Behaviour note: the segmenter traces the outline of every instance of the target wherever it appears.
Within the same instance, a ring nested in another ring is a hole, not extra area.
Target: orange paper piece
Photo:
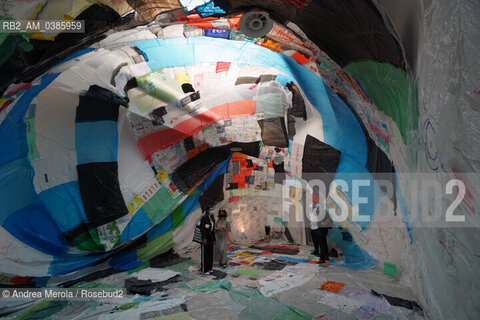
[[[345,287],[345,284],[331,281],[327,281],[321,285],[318,289],[321,290],[329,291],[335,293],[337,293]]]

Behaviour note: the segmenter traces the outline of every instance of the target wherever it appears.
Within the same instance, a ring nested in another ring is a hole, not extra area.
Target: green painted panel
[[[169,193],[167,189],[162,186],[158,192],[149,200],[143,205],[143,209],[146,214],[155,225],[160,222],[174,210],[177,204],[176,200],[173,200]]]
[[[351,63],[343,69],[357,80],[375,104],[378,109],[382,111],[396,123],[406,145],[407,143],[407,132],[418,129],[418,91],[414,79],[401,69],[397,68],[390,64],[366,60]]]
[[[147,261],[155,257],[160,254],[164,253],[173,248],[174,243],[173,242],[173,233],[171,230],[153,240],[148,242],[142,247],[137,250],[137,261]]]

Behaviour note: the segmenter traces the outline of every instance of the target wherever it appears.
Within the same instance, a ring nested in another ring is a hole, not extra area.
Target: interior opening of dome
[[[6,1],[2,21],[43,21],[45,29],[54,19],[65,23],[61,30],[12,31],[3,22],[0,37],[0,137],[0,285],[4,288],[0,314],[8,317],[134,319],[166,318],[197,319],[274,319],[383,318],[394,319],[451,318],[468,319],[478,312],[479,283],[478,272],[478,181],[478,93],[474,83],[479,70],[474,58],[478,51],[477,31],[480,6],[472,1],[410,0],[401,5],[388,0],[301,0],[143,1],[143,0]],[[225,224],[228,232],[216,229],[212,271],[204,272],[210,255],[208,228]],[[12,299],[17,292],[43,292],[43,296]],[[46,288],[53,288],[65,296],[47,301]],[[68,296],[75,288],[85,290],[84,302]],[[65,29],[79,20],[82,32]],[[93,294],[109,291],[108,303]],[[116,289],[123,290],[123,297],[111,296]]]

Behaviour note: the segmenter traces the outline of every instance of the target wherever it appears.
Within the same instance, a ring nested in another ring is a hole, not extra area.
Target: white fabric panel
[[[119,94],[116,89],[116,88],[112,86],[111,81],[115,69],[122,64],[130,63],[130,58],[119,55],[112,52],[108,52],[101,56],[101,61],[99,58],[99,65],[95,62],[93,67],[96,69],[95,73],[95,77],[100,80],[104,83],[103,87],[113,91]]]
[[[110,48],[125,44],[133,41],[137,41],[149,39],[153,39],[158,38],[151,32],[150,32],[146,26],[140,26],[133,29],[120,31],[118,32],[114,32],[98,43],[98,47],[108,47]]]
[[[189,26],[185,25],[184,30],[184,35],[185,37],[204,36],[204,30],[200,28],[193,26]],[[162,34],[159,34],[159,38],[160,36]]]
[[[323,142],[324,141],[323,130],[323,122],[321,118],[309,119],[304,123],[302,119],[296,118],[297,122],[295,124],[296,134],[294,137],[294,143],[304,144],[307,134],[314,137],[319,140]]]
[[[33,182],[36,192],[38,193],[54,187],[58,185],[78,180],[78,176],[76,168],[77,162],[76,151],[69,151],[45,158],[32,161],[31,164],[35,172]]]
[[[212,86],[210,91],[205,90],[205,94],[203,89],[201,92],[201,97],[203,106],[209,109],[223,104],[236,102],[243,100],[254,100],[254,90],[249,90],[247,86],[240,86],[230,87],[228,90],[228,95],[223,93],[226,91],[214,90],[214,87]]]
[[[75,122],[76,108],[79,103],[79,96],[72,93],[54,89],[48,87],[38,95],[35,121],[36,139],[37,148],[41,158],[46,158],[60,154],[75,151]]]
[[[129,45],[122,45],[117,47],[116,46],[115,50],[111,49],[114,53],[119,55],[122,56],[130,58],[135,56],[139,56],[140,54],[139,52],[135,50],[135,48]]]
[[[281,93],[286,94],[291,92],[287,90],[281,85],[281,84],[275,81],[270,81],[268,82],[260,83],[257,87],[257,95],[261,95],[271,93]],[[278,70],[277,72],[274,74],[278,74]],[[286,101],[283,102],[286,103]]]
[[[132,277],[136,277],[140,280],[151,280],[152,282],[156,282],[165,281],[179,274],[180,273],[170,270],[166,269],[154,268],[147,268],[135,273],[132,273]]]
[[[50,72],[55,73],[60,73],[70,69],[71,68],[79,64],[81,64],[90,59],[98,54],[98,49],[96,50],[87,52],[70,60],[55,66],[51,69],[50,68]]]
[[[92,77],[91,74],[95,71],[88,67],[84,68],[78,68],[78,66],[73,66],[60,74],[56,79],[49,87],[50,88],[60,90],[67,92],[71,92],[77,94],[87,91],[91,84],[95,84],[88,80]],[[82,72],[77,71],[82,69]]]
[[[259,66],[253,66],[249,65],[249,66],[242,67],[240,71],[238,76],[241,77],[258,77],[263,74],[268,74],[267,72],[270,68]],[[277,71],[273,74],[278,74],[278,71]]]
[[[150,313],[155,312],[172,308],[177,307],[183,303],[185,303],[185,299],[173,298],[175,299],[170,299],[158,301],[150,301],[142,302],[141,307],[137,308],[131,308],[127,310],[121,312],[105,313],[99,314],[101,315],[96,314],[95,318],[99,320],[112,320],[135,319],[141,319],[143,314],[152,314]],[[85,315],[84,317],[78,319],[85,319]]]
[[[189,246],[198,246],[200,245],[192,241],[193,237],[196,223],[201,219],[202,213],[201,209],[199,208],[192,212],[187,218],[182,226],[174,230],[173,232],[174,250],[176,251],[180,250]]]
[[[23,276],[45,276],[48,272],[50,264],[53,260],[53,256],[47,255],[19,241],[9,233],[2,227],[0,227],[0,256],[2,257],[0,260],[0,272],[9,273],[15,272],[16,275]]]
[[[203,92],[204,86],[203,87],[204,79],[204,73],[213,72],[215,72],[215,68],[213,64],[207,63],[201,63],[203,64],[199,64],[192,66],[190,66],[186,67],[186,69],[192,82],[193,87],[197,90],[202,90]]]
[[[76,66],[81,65],[87,65],[95,69],[99,67],[105,60],[106,55],[110,54],[110,52],[108,49],[100,48],[95,51],[95,54],[89,55],[88,58],[82,59],[80,64],[76,64]]]
[[[94,51],[87,53],[69,61],[53,69],[56,72],[62,72],[50,86],[53,88],[58,88],[66,91],[73,92],[78,94],[87,90],[90,86],[95,84],[104,87],[105,85],[96,75],[96,70],[99,66],[97,61],[101,61],[101,57],[106,53],[106,49],[98,49]]]
[[[213,89],[218,95],[218,92],[223,92],[220,90],[230,90],[235,83],[236,79],[238,75],[239,69],[235,64],[231,63],[228,71],[216,73],[217,63],[212,63],[210,64],[203,64],[194,67],[190,69],[189,76],[193,82],[192,84],[195,88],[197,90],[201,89],[201,93],[208,96]],[[199,74],[201,74],[203,84],[199,86],[196,80],[197,80]]]
[[[126,115],[129,111],[125,107],[120,107],[119,111],[118,128],[118,152],[117,157],[120,188],[124,199],[127,205],[132,200],[134,196],[138,194],[145,188],[156,182],[156,178],[152,169],[143,157],[137,147],[135,136],[130,126],[129,121]]]
[[[277,271],[258,281],[261,286],[260,291],[264,296],[268,297],[286,290],[289,290],[295,287],[306,284],[308,282],[315,276],[319,269],[316,265],[302,264],[297,264],[299,265],[285,267],[283,270]]]
[[[163,32],[161,38],[165,39],[176,38],[184,38],[184,24],[173,24],[168,26],[167,26],[162,29]]]
[[[77,65],[72,69],[86,79],[91,85],[95,84],[101,87],[108,89],[117,93],[117,94],[121,94],[116,88],[111,85],[111,80],[115,69],[122,64],[129,63],[131,60],[127,57],[122,56],[109,51],[101,49],[96,57],[86,60],[84,64]]]
[[[393,204],[388,197],[383,196],[380,203],[384,204],[376,207],[368,229],[362,230],[349,225],[349,231],[357,243],[373,257],[378,260],[378,265],[383,266],[384,262],[394,263],[402,277],[403,284],[411,286],[409,277],[414,263],[410,251],[410,239],[403,218],[403,214],[399,209],[395,216]],[[350,224],[347,219],[346,224]]]
[[[75,63],[71,62],[72,66],[57,78],[58,86],[64,90],[79,93],[88,89],[92,85],[97,85],[115,92],[120,95],[124,94],[111,85],[111,81],[114,70],[121,64],[131,62],[130,58],[110,51],[102,48],[74,59]]]
[[[226,103],[244,100],[253,100],[258,99],[259,96],[268,93],[278,93],[282,94],[282,101],[286,101],[286,93],[281,86],[271,85],[275,82],[269,82],[254,87],[250,84],[244,84],[228,87],[228,95],[223,93],[226,91],[220,90],[213,85],[207,83],[205,87],[201,92],[202,101],[205,107],[209,108]],[[282,106],[278,107],[282,109]]]

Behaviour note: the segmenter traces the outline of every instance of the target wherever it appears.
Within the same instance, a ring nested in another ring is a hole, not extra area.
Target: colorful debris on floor
[[[175,319],[185,320],[196,319],[326,319],[332,317],[366,319],[395,319],[399,317],[420,319],[424,316],[419,305],[410,298],[408,289],[399,285],[394,278],[384,274],[381,269],[369,270],[367,274],[358,275],[355,271],[335,266],[321,268],[315,263],[317,258],[310,255],[310,247],[297,246],[293,255],[282,254],[263,251],[263,247],[279,248],[283,245],[268,245],[257,248],[253,245],[230,244],[228,248],[229,256],[228,266],[221,268],[216,265],[212,271],[204,275],[200,272],[198,247],[186,250],[183,257],[172,255],[163,257],[164,261],[174,260],[179,263],[160,268],[153,267],[141,268],[135,272],[123,272],[110,275],[93,281],[76,283],[72,288],[127,288],[127,293],[123,298],[107,301],[13,301],[0,307],[0,315],[10,319],[59,319],[67,315],[76,319],[160,319],[164,320]],[[397,290],[401,297],[390,295]],[[155,264],[163,264],[159,257]]]

